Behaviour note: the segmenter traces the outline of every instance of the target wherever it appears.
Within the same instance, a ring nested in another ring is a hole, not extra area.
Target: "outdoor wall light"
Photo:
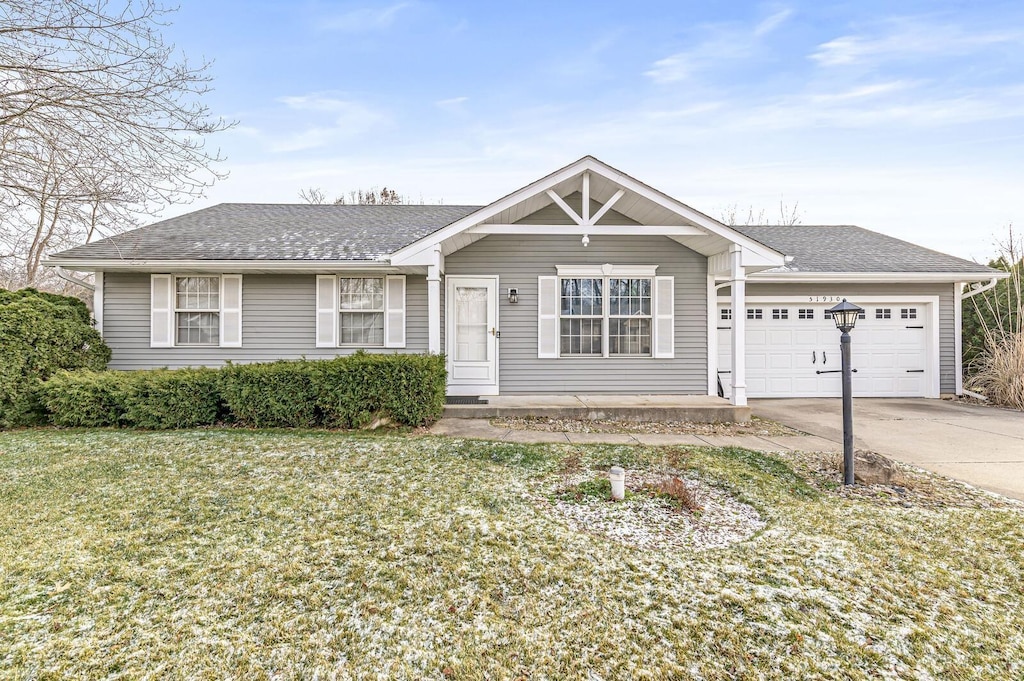
[[[584,234],[582,238],[581,242],[584,248],[585,248],[589,245],[590,241],[589,235],[585,234]]]
[[[840,303],[827,311],[833,318],[837,328],[841,333],[841,349],[844,451],[844,485],[853,485],[855,481],[854,472],[853,429],[852,406],[852,373],[857,370],[851,368],[851,342],[850,331],[854,328],[859,315],[864,310],[856,305],[848,302],[845,298]],[[816,373],[831,373],[831,371],[817,371]]]
[[[510,304],[514,304],[518,303],[519,298],[518,293],[518,288],[508,288],[508,301]]]

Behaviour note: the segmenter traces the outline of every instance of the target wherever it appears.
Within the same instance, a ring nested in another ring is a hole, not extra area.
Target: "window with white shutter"
[[[184,347],[193,346],[242,347],[242,275],[187,275],[153,274],[151,278],[151,347]]]
[[[538,277],[538,357],[647,357],[674,358],[674,277],[654,277],[655,266],[604,266],[558,266],[559,277]]]
[[[318,275],[316,279],[316,347],[382,348],[404,348],[406,344],[406,297],[407,283],[405,275],[370,276]]]

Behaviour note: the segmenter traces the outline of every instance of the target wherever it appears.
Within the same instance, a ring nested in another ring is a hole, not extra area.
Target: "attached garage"
[[[839,333],[827,312],[840,298],[826,302],[794,296],[790,297],[748,297],[745,311],[747,392],[750,397],[828,397],[841,395]],[[939,296],[907,298],[881,297],[857,298],[856,303],[865,309],[854,332],[852,361],[854,369],[853,386],[855,394],[866,397],[938,397],[940,393],[939,378]],[[729,303],[719,301],[717,315],[718,374],[723,395],[730,396],[730,349],[733,313]]]
[[[826,311],[845,298],[865,309],[852,334],[853,394],[864,397],[937,397],[962,393],[961,300],[979,286],[990,285],[1002,274],[987,267],[854,226],[795,226],[739,226],[735,229],[787,255],[785,267],[749,273],[744,281],[743,314],[743,356],[745,360],[745,392],[748,397],[838,397],[841,393],[840,334]],[[709,354],[715,366],[708,379],[716,393],[731,397],[735,380],[731,366],[734,317],[732,287],[726,276],[715,281],[716,306],[709,313]]]

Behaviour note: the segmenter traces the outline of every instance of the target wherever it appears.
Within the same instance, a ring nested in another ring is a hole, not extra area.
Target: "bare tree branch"
[[[206,146],[206,138],[235,124],[213,116],[202,100],[211,87],[210,62],[191,63],[163,40],[160,31],[172,11],[151,0],[6,0],[0,7],[0,250],[11,252],[22,267],[19,275],[7,261],[0,273],[4,285],[33,285],[40,274],[39,263],[48,250],[70,246],[131,227],[168,204],[193,201],[223,175],[214,168],[223,156]]]

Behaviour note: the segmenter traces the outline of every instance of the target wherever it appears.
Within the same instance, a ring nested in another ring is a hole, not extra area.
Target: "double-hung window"
[[[220,335],[220,276],[176,276],[175,281],[175,344],[179,346],[192,345],[219,345]]]
[[[406,291],[406,275],[358,275],[316,275],[316,307],[315,346],[319,348],[404,348],[406,344],[405,323]]]
[[[559,276],[539,278],[540,299],[538,357],[673,357],[673,277],[655,277],[655,266],[605,266],[600,267],[576,266],[558,267]]]
[[[384,347],[384,277],[340,277],[339,282],[339,344],[363,347]]]
[[[151,274],[150,279],[150,347],[216,347],[229,348],[242,346],[242,275],[236,274],[202,275],[194,274]]]
[[[603,356],[605,347],[604,338],[604,280],[597,278],[562,278],[560,282],[560,355],[565,356]]]
[[[608,322],[609,355],[651,356],[652,352],[652,278],[608,278],[609,317]]]

